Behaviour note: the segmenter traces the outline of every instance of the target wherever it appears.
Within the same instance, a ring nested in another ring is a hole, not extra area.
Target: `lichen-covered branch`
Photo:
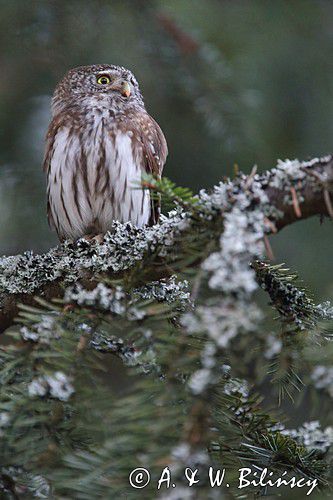
[[[333,211],[332,207],[333,199],[331,195],[333,191],[333,157],[330,155],[320,158],[316,158],[303,162],[296,160],[283,162],[279,161],[276,167],[260,176],[260,180],[271,204],[275,209],[281,213],[280,217],[272,217],[276,220],[275,224],[278,230],[298,220],[307,218],[316,215],[320,215],[333,217]]]
[[[209,193],[201,191],[193,203],[179,205],[167,216],[162,218],[160,224],[150,228],[138,229],[128,224],[115,223],[112,233],[105,236],[103,245],[92,244],[82,240],[75,244],[66,243],[42,255],[36,255],[31,252],[0,259],[0,332],[11,325],[16,314],[18,303],[32,304],[35,295],[41,295],[48,299],[61,295],[62,287],[80,280],[87,284],[98,281],[99,274],[106,274],[115,279],[125,273],[136,274],[138,282],[143,283],[149,280],[169,275],[180,266],[188,268],[196,266],[217,248],[224,220],[230,220],[229,238],[235,237],[234,217],[228,216],[236,207],[238,230],[242,227],[242,214],[254,214],[248,224],[256,226],[257,239],[261,240],[264,234],[278,230],[291,223],[315,215],[332,215],[332,204],[330,196],[333,190],[333,162],[332,155],[304,162],[292,161],[278,162],[276,167],[260,175],[253,172],[248,176],[240,174],[234,179],[219,184]],[[263,251],[262,247],[258,251],[257,258]]]
[[[330,403],[331,372],[329,356],[319,358],[318,345],[324,344],[326,335],[316,335],[320,322],[333,319],[332,306],[328,303],[317,306],[291,274],[263,260],[265,235],[286,224],[312,214],[329,214],[332,170],[331,157],[306,163],[285,161],[266,174],[241,174],[193,197],[188,190],[176,187],[168,180],[145,179],[145,185],[168,201],[173,201],[173,210],[154,227],[138,229],[129,224],[116,223],[100,245],[81,240],[74,244],[67,242],[43,255],[29,253],[0,259],[0,289],[4,326],[13,322],[18,302],[22,302],[15,326],[5,332],[6,343],[0,347],[0,443],[1,449],[0,490],[19,496],[29,492],[37,496],[89,499],[97,497],[112,498],[118,494],[134,498],[137,492],[129,488],[129,471],[139,466],[147,467],[155,479],[161,466],[169,466],[177,485],[177,495],[186,498],[186,484],[182,472],[187,467],[229,467],[237,472],[240,463],[248,464],[259,471],[267,467],[278,474],[288,470],[288,477],[308,477],[314,486],[325,488],[329,479],[329,462],[333,439],[331,422],[304,422],[299,430],[287,430],[274,417],[263,398],[262,387],[271,383],[273,395],[281,384],[285,393],[292,395],[290,386],[298,390],[304,378],[307,387],[321,388],[321,410]],[[268,326],[254,294],[261,287],[268,294],[271,304],[279,314],[278,331]],[[135,375],[125,391],[112,391],[113,376],[105,376],[99,369],[118,369],[117,363],[123,364],[119,378]],[[194,498],[210,498],[211,489],[208,481],[201,481]],[[157,497],[153,482],[145,493],[148,499]],[[233,491],[237,491],[236,476],[230,475]],[[311,359],[304,359],[304,352],[311,347]],[[276,366],[275,375],[268,364]],[[261,492],[254,484],[253,493]]]

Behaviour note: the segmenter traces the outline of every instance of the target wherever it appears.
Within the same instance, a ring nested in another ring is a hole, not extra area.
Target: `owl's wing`
[[[64,124],[62,119],[58,116],[51,121],[48,129],[46,137],[46,146],[44,158],[43,163],[43,169],[46,173],[48,178],[50,174],[50,165],[54,152],[54,145],[57,133]],[[49,198],[49,188],[48,186],[47,195],[47,215],[49,226],[57,231],[57,226],[53,218]],[[49,181],[48,184],[49,187]]]
[[[142,127],[140,127],[140,133],[142,146],[142,160],[143,170],[149,174],[153,175],[155,178],[160,179],[162,175],[163,168],[167,157],[168,151],[166,140],[161,129],[155,120],[147,114],[142,118],[143,120]],[[160,213],[160,199],[158,198],[151,200],[151,212],[149,221],[149,225],[157,224]]]

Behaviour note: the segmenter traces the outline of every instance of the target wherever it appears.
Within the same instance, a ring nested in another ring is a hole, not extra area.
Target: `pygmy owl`
[[[48,216],[50,225],[55,228],[61,241],[65,239],[75,240],[81,237],[102,234],[111,229],[113,221],[130,222],[139,227],[156,223],[159,216],[159,205],[141,185],[142,174],[146,172],[160,178],[167,154],[167,146],[165,138],[159,126],[146,111],[138,83],[133,74],[125,68],[112,65],[93,65],[76,68],[69,71],[56,87],[52,101],[52,120],[48,129],[44,168],[47,173]]]

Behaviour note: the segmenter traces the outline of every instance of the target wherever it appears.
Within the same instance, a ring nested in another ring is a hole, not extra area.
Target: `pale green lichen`
[[[139,229],[127,223],[114,222],[112,231],[106,235],[101,245],[89,243],[82,239],[75,245],[67,242],[42,255],[26,252],[21,255],[0,258],[0,304],[6,296],[14,294],[30,294],[37,291],[41,292],[44,286],[59,281],[67,284],[74,283],[84,275],[104,272],[119,273],[132,267],[151,253],[155,253],[161,257],[165,257],[172,251],[175,238],[191,226],[191,215],[178,205],[176,210],[161,218],[160,223],[152,227]],[[253,243],[258,245],[258,251],[249,250],[248,255],[262,252],[261,239],[264,232],[270,229],[264,225],[264,216],[269,216],[274,220],[282,216],[267,197],[267,188],[274,187],[287,192],[293,184],[299,190],[305,181],[313,183],[314,189],[319,184],[313,177],[305,175],[304,168],[310,168],[314,165],[330,161],[330,157],[305,162],[291,161],[279,162],[276,168],[261,175],[256,174],[250,179],[244,175],[240,175],[233,180],[221,183],[213,188],[212,192],[200,191],[196,208],[196,214],[204,223],[223,213],[225,220],[225,235],[221,235],[221,245],[241,244],[246,245],[250,243],[249,239],[254,239]],[[223,250],[219,259],[216,254],[207,259],[204,266],[211,269],[211,285],[216,286],[223,281],[230,282],[224,276],[222,267],[227,268],[232,256]],[[245,255],[240,269],[238,259],[232,270],[236,280],[251,287],[250,282],[254,283],[253,273],[246,268],[246,259]],[[237,232],[232,230],[233,224],[237,223],[237,228],[242,220],[246,221],[242,227],[243,237],[239,239]],[[225,265],[221,267],[221,261],[225,261]]]
[[[73,386],[71,378],[62,372],[58,371],[52,374],[40,376],[34,379],[29,383],[28,388],[28,393],[30,397],[43,397],[47,395],[55,399],[59,399],[61,401],[68,401],[69,399],[75,391]]]
[[[14,294],[31,293],[42,288],[45,284],[55,282],[60,279],[66,284],[75,282],[88,271],[92,273],[109,272],[117,273],[128,269],[144,258],[147,253],[157,252],[161,256],[166,254],[172,246],[175,235],[187,227],[187,215],[179,210],[170,213],[168,217],[162,217],[160,224],[152,227],[141,229],[135,227],[129,223],[123,224],[114,221],[112,232],[106,234],[102,244],[92,244],[83,239],[74,244],[67,242],[60,246],[52,249],[44,255],[39,255],[29,252],[17,256],[5,257],[0,258],[0,294]]]

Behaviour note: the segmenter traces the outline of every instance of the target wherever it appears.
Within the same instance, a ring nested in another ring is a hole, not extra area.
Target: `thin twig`
[[[257,171],[257,165],[254,165],[252,169],[250,174],[249,174],[245,183],[245,189],[248,189],[252,183],[253,181],[253,179]]]
[[[300,170],[301,170],[308,175],[309,175],[314,178],[320,183],[323,184],[324,181],[319,173],[315,171],[308,169],[310,168],[302,167],[301,165]]]
[[[156,16],[158,21],[166,33],[171,37],[178,47],[181,52],[185,55],[190,55],[199,51],[199,43],[189,34],[182,29],[175,21],[171,16],[164,12],[159,12]]]
[[[271,261],[275,261],[275,257],[271,246],[268,238],[267,235],[264,235],[264,240],[265,248],[267,256]]]
[[[325,204],[326,205],[327,211],[330,217],[333,219],[333,208],[331,200],[329,191],[325,188],[323,192]]]
[[[302,216],[302,214],[299,203],[296,190],[294,186],[291,186],[290,189],[292,195],[292,199],[294,210],[296,217],[301,218]]]
[[[278,230],[275,224],[267,217],[265,217],[264,220],[265,225],[267,225],[270,229],[272,233],[276,234],[278,231]]]

